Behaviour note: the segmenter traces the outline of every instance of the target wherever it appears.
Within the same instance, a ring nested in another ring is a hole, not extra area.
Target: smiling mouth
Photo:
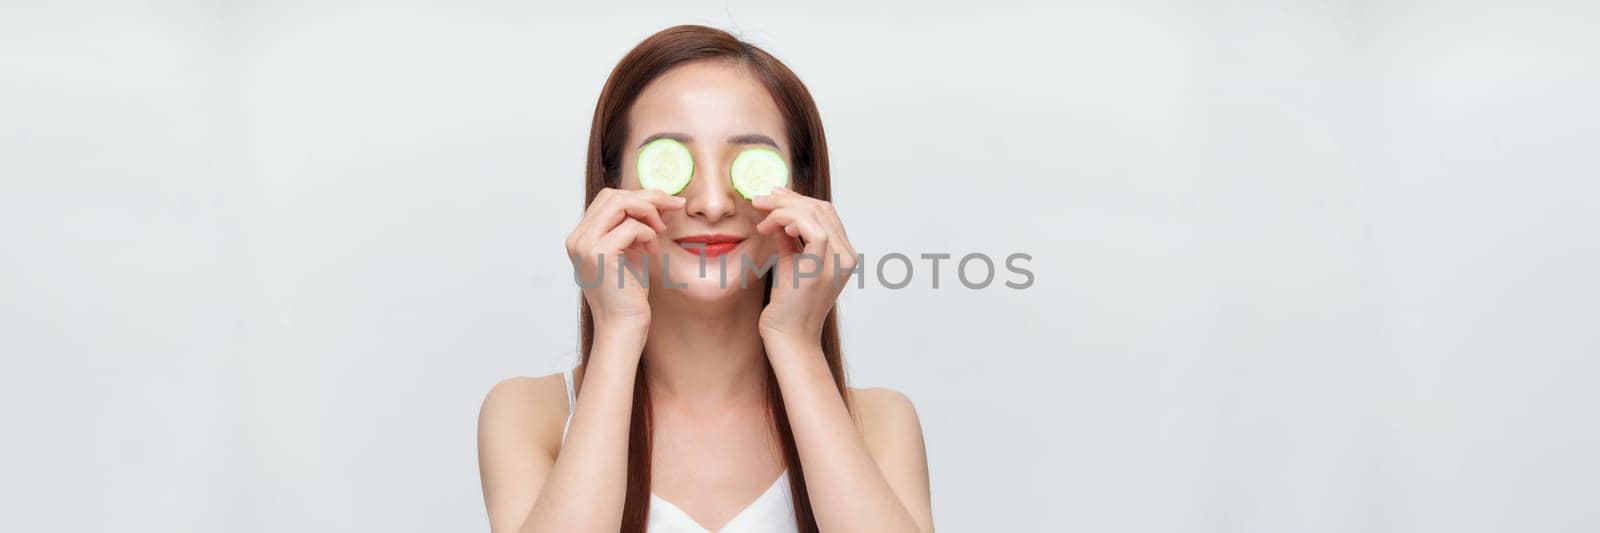
[[[684,249],[707,258],[714,258],[729,253],[745,240],[743,237],[718,234],[714,235],[699,235],[680,238],[675,241]]]

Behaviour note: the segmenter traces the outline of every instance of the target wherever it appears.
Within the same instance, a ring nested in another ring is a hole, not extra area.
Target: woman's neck
[[[767,363],[758,323],[763,304],[760,291],[746,291],[735,300],[721,305],[682,301],[669,297],[653,303],[651,324],[643,357],[652,396],[671,401],[693,410],[714,409],[730,402],[765,401]]]

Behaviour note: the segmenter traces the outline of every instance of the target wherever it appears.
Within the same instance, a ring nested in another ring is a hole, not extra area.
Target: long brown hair
[[[606,80],[594,113],[587,153],[585,206],[592,202],[603,188],[620,186],[622,151],[628,135],[626,114],[645,85],[676,65],[695,60],[731,60],[749,69],[774,98],[784,118],[791,145],[792,187],[796,192],[824,200],[831,200],[829,165],[823,128],[817,107],[805,85],[789,68],[765,51],[726,32],[705,26],[685,25],[668,28],[645,39],[622,58]],[[644,362],[642,357],[635,378],[628,450],[627,489],[621,532],[645,533],[651,490],[651,411]],[[818,528],[805,484],[803,470],[775,374],[767,367],[768,411],[786,463],[799,532],[816,532]],[[821,333],[821,347],[838,390],[849,405],[841,356],[836,307],[826,317]],[[587,303],[580,298],[582,362],[587,366],[594,337],[594,320]],[[770,297],[770,276],[762,301]]]

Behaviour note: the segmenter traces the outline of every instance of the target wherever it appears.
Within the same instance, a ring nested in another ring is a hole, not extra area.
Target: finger
[[[637,245],[645,248],[655,253],[655,243],[658,237],[657,232],[640,221],[633,219],[627,219],[607,233],[596,242],[597,249],[603,252],[607,251],[616,253],[620,253]]]
[[[662,200],[641,194],[624,194],[613,195],[597,212],[587,231],[587,237],[597,238],[619,225],[626,219],[639,220],[658,232],[665,231],[666,227],[660,215]],[[683,199],[679,197],[666,197],[665,202],[681,205]],[[651,191],[657,194],[665,194],[658,191]]]
[[[844,231],[843,225],[831,203],[821,200],[812,199],[807,205],[825,238],[821,241],[807,238],[804,247],[804,252],[818,257],[825,262],[837,266],[838,270],[850,271],[856,266],[856,254]],[[845,273],[843,278],[848,280],[849,274]]]
[[[619,197],[629,200],[623,204],[630,206],[638,206],[637,201],[641,200],[648,203],[650,216],[654,218],[656,224],[650,224],[659,231],[665,231],[665,224],[661,220],[659,213],[683,208],[686,204],[686,197],[671,195],[659,190],[651,189],[644,189],[635,191],[627,191]],[[639,210],[629,210],[630,215],[635,215]]]
[[[594,226],[597,213],[608,205],[611,195],[617,190],[609,188],[604,188],[591,200],[584,210],[577,225],[569,238],[569,241],[576,241],[588,238],[590,234],[590,228]]]
[[[803,240],[804,244],[804,252],[821,259],[831,250],[831,240],[829,232],[823,227],[821,223],[812,218],[810,219],[802,219],[791,225],[791,229],[786,228],[786,232]]]
[[[781,212],[775,211],[756,225],[756,231],[760,234],[771,234],[783,231],[784,235],[774,235],[778,243],[778,250],[781,255],[788,255],[801,252],[802,246],[798,239],[787,233],[788,221],[792,220],[794,215],[792,209]]]
[[[756,227],[759,233],[771,233],[782,229],[789,237],[799,237],[805,241],[804,251],[819,256],[828,249],[830,239],[828,230],[816,217],[813,210],[796,208],[781,208],[774,211]]]
[[[854,256],[854,251],[849,242],[847,233],[834,205],[830,202],[813,199],[812,205],[816,218],[830,234],[831,252],[837,254]]]
[[[666,211],[683,207],[687,201],[685,197],[672,195],[657,189],[642,189],[634,191],[626,191],[634,196],[641,197],[653,204],[660,210]]]
[[[609,262],[617,264],[619,289],[626,279],[633,276],[624,273],[622,269],[639,269],[648,270],[649,256],[658,256],[657,232],[638,219],[628,218],[602,237],[596,244],[596,250],[600,250],[596,255],[595,259],[600,266]]]
[[[769,195],[758,196],[751,200],[753,206],[764,211],[768,211],[782,207],[794,207],[806,205],[810,202],[818,202],[821,201],[798,193],[783,187],[775,187]]]
[[[850,248],[846,242],[846,235],[842,223],[839,219],[832,204],[829,202],[803,195],[783,187],[775,187],[771,195],[756,198],[761,201],[752,203],[771,211],[787,208],[810,211],[832,236],[829,240],[835,242],[835,253],[848,253]],[[843,247],[839,247],[842,242]]]
[[[825,246],[809,238],[805,244],[805,252],[833,261],[840,271],[844,271],[843,279],[847,279],[857,264],[857,255],[848,238],[846,231],[834,205],[830,202],[802,195],[786,188],[774,188],[775,204],[799,205],[810,212],[814,220],[819,224],[826,239]],[[804,228],[796,227],[796,232]]]
[[[638,220],[658,231],[665,231],[665,225],[661,218],[659,208],[653,203],[645,199],[637,197],[618,197],[614,205],[617,211],[613,211],[608,220],[614,220],[613,224],[620,223],[622,217],[630,217]]]
[[[601,190],[585,211],[580,227],[586,230],[596,222],[611,222],[600,215],[608,212],[620,201],[632,205],[637,205],[640,198],[660,211],[682,208],[686,201],[683,197],[672,196],[656,189],[627,190],[607,188]],[[604,229],[608,230],[616,224],[612,221],[609,226]]]
[[[805,214],[804,210],[796,207],[786,207],[775,209],[768,213],[756,226],[756,232],[764,234],[771,233],[783,228]]]
[[[778,250],[780,256],[786,256],[796,254],[803,251],[802,244],[800,239],[787,235],[780,235],[776,237],[778,241]]]

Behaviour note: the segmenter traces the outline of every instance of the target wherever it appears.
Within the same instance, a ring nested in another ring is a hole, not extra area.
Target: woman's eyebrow
[[[686,134],[673,132],[660,132],[647,137],[638,145],[641,147],[653,141],[664,138],[676,140],[681,143],[688,143],[692,142],[692,137]]]
[[[727,140],[729,144],[763,144],[768,145],[774,148],[779,148],[774,140],[766,135],[756,134],[744,134],[731,137]]]
[[[726,140],[730,144],[761,144],[770,146],[774,148],[778,148],[777,144],[771,137],[760,134],[744,134],[731,137]],[[692,142],[693,138],[687,134],[674,132],[658,132],[647,137],[638,145],[641,147],[653,141],[664,138],[671,139],[687,144]]]

